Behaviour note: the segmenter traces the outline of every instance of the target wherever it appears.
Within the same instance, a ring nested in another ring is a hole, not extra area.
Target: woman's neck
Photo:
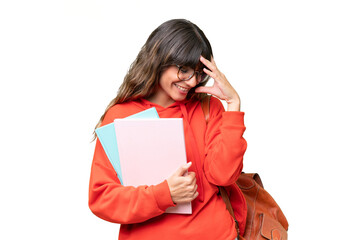
[[[169,106],[175,102],[175,101],[167,96],[163,96],[160,94],[155,94],[145,99],[153,103],[161,106],[165,108]]]

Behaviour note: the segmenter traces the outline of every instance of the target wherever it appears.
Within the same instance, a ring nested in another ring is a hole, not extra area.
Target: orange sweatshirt
[[[114,170],[99,141],[97,139],[92,166],[89,190],[89,207],[94,214],[103,219],[112,222],[121,224],[119,236],[120,240],[147,239],[170,239],[174,240],[193,239],[224,240],[233,240],[236,236],[234,221],[226,209],[225,204],[218,192],[217,186],[226,186],[234,184],[242,169],[243,163],[243,157],[247,144],[243,137],[244,130],[244,112],[225,112],[221,102],[217,99],[212,97],[210,103],[210,114],[208,124],[206,124],[200,102],[187,100],[182,102],[176,102],[165,108],[144,99],[115,105],[106,114],[102,124],[103,125],[113,122],[115,118],[123,118],[154,106],[162,118],[183,118],[187,158],[188,162],[194,162],[188,171],[195,171],[199,195],[192,203],[192,215],[172,214],[164,213],[167,208],[174,205],[171,198],[169,188],[166,180],[156,185],[134,187],[121,185]],[[242,231],[244,230],[246,215],[246,204],[241,192],[230,188],[231,198],[239,212],[237,216]]]

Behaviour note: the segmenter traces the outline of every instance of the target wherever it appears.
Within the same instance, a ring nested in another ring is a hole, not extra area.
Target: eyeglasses
[[[207,79],[207,74],[203,72],[196,71],[193,69],[189,67],[185,66],[176,65],[179,69],[177,75],[179,80],[184,81],[190,80],[194,75],[195,73],[196,75],[196,80],[197,84],[199,84],[205,82]]]

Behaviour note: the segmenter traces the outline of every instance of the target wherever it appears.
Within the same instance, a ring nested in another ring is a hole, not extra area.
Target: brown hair
[[[152,32],[133,63],[131,65],[129,70],[124,79],[119,89],[116,97],[110,102],[95,128],[100,126],[107,111],[116,104],[142,98],[147,98],[156,92],[161,74],[168,67],[172,65],[177,65],[188,66],[194,69],[205,67],[199,62],[200,54],[207,59],[211,59],[212,53],[212,49],[210,43],[201,29],[190,21],[183,19],[174,19],[163,23]],[[198,99],[202,98],[203,94],[194,93],[195,87],[188,93],[187,98],[194,98]],[[206,81],[198,85],[206,85]]]

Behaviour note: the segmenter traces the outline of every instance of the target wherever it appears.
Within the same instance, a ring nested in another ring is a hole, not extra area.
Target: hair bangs
[[[172,50],[169,59],[169,64],[175,64],[183,66],[187,66],[192,68],[195,69],[201,69],[205,66],[200,62],[200,57],[201,55],[206,58],[210,60],[212,55],[211,50],[203,43],[197,39],[186,39],[189,40],[180,45],[176,46],[176,50],[175,48],[173,52]]]

